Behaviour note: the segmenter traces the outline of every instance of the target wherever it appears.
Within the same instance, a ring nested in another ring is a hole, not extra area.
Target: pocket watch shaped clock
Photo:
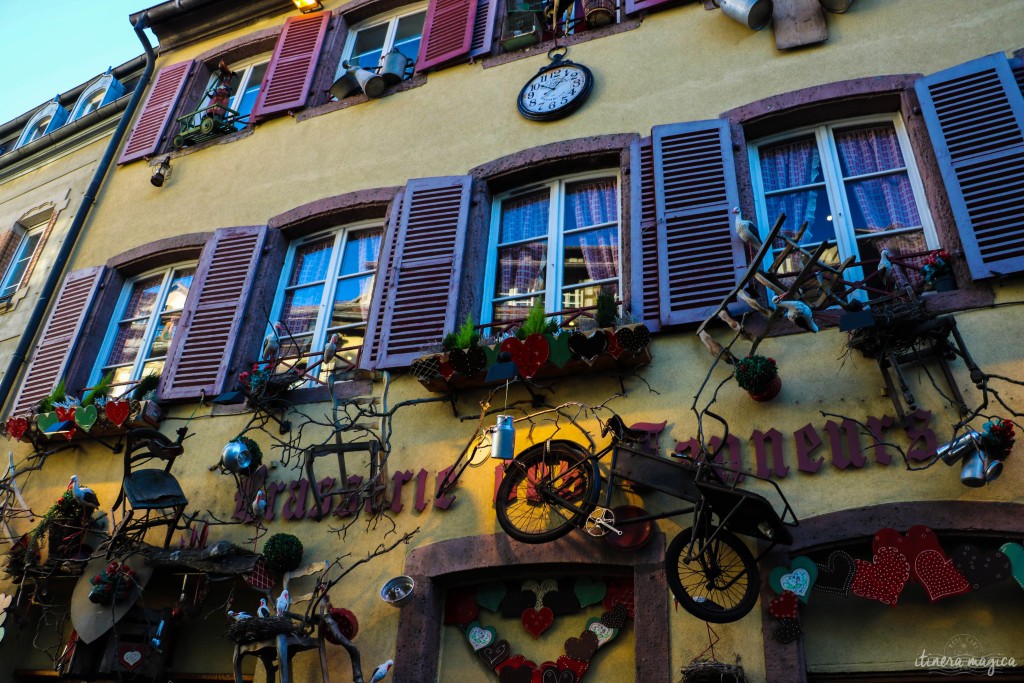
[[[565,52],[554,54],[555,50],[565,48],[557,48],[548,53],[551,63],[543,67],[524,85],[519,94],[517,102],[518,111],[525,118],[536,121],[549,121],[562,118],[574,112],[586,101],[592,90],[594,82],[593,74],[587,67],[564,58]]]

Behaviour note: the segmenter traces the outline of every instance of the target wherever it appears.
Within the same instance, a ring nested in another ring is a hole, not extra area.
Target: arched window
[[[61,106],[56,97],[55,99],[40,109],[29,121],[26,125],[14,148],[19,148],[55,130],[64,124],[68,118],[68,111]]]

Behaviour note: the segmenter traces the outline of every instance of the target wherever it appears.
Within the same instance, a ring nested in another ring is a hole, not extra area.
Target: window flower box
[[[78,438],[115,436],[123,434],[132,429],[143,427],[159,428],[164,415],[163,410],[155,400],[150,400],[110,399],[98,407],[94,405],[65,408],[60,407],[52,411],[26,416],[11,416],[4,425],[5,435],[15,440],[33,444],[44,443],[48,440],[63,438],[69,440]],[[67,423],[68,429],[55,433],[46,433],[60,423]]]
[[[519,376],[530,381],[605,371],[618,371],[644,366],[651,362],[650,333],[646,326],[640,324],[582,332],[562,330],[557,334],[533,334],[522,340],[512,337],[492,345],[478,346],[422,356],[411,364],[410,371],[430,392],[442,393],[502,384],[508,376]],[[495,367],[503,363],[515,364],[506,373]]]

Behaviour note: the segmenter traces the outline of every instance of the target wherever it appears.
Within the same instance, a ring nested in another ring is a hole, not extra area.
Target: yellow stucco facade
[[[548,61],[542,54],[503,63],[462,64],[427,74],[424,85],[311,117],[281,116],[259,123],[248,136],[172,156],[173,176],[162,188],[149,183],[159,156],[119,166],[104,184],[68,271],[104,264],[114,256],[161,239],[235,226],[264,225],[273,217],[314,201],[361,190],[404,185],[411,178],[465,174],[477,166],[539,145],[609,134],[649,135],[653,125],[716,118],[731,109],[792,91],[841,81],[897,74],[929,74],[981,56],[1024,48],[1021,0],[858,0],[845,14],[828,14],[828,41],[794,51],[777,51],[771,29],[753,32],[696,2],[643,16],[637,27],[571,46],[568,57],[592,68],[597,84],[584,108],[566,119],[548,123],[526,122],[514,109],[521,85]],[[772,402],[755,404],[732,383],[720,393],[715,408],[742,443],[740,458],[745,469],[755,468],[752,431],[781,431],[788,474],[778,482],[800,519],[904,501],[1020,503],[1024,473],[1015,453],[998,483],[968,490],[944,464],[919,472],[906,471],[900,459],[842,470],[832,465],[822,411],[860,419],[894,414],[875,362],[846,349],[847,335],[830,326],[818,333],[768,337],[760,349],[777,360],[784,380],[781,394]],[[354,570],[332,592],[333,603],[356,612],[361,626],[357,639],[366,669],[401,654],[399,611],[380,600],[378,590],[388,578],[403,574],[410,551],[453,539],[501,534],[493,509],[495,460],[464,472],[449,510],[431,505],[438,472],[452,464],[478,422],[455,418],[447,402],[405,407],[395,418],[389,472],[427,470],[427,509],[414,511],[415,478],[402,489],[403,511],[371,529],[357,523],[342,536],[330,532],[339,519],[283,521],[280,512],[268,531],[296,533],[305,545],[304,563],[346,555],[348,564],[405,533],[418,530],[409,543]],[[989,591],[930,605],[919,589],[908,589],[896,610],[871,601],[815,594],[803,613],[805,664],[810,673],[909,671],[922,650],[938,651],[956,634],[972,634],[989,651],[1024,659],[1019,615],[1024,599],[1019,585],[1007,580]],[[689,327],[658,332],[651,343],[652,364],[625,380],[626,395],[610,404],[628,423],[668,421],[661,438],[662,451],[697,434],[691,405],[713,360]],[[234,510],[234,480],[208,469],[252,417],[189,401],[167,405],[162,431],[169,435],[186,419],[193,434],[173,470],[189,499],[188,510],[227,520]],[[957,313],[958,325],[975,360],[989,374],[1024,379],[1024,320],[1015,305],[1024,299],[1024,280],[990,282],[991,305]],[[79,449],[54,454],[21,488],[31,507],[41,509],[63,492],[72,473],[94,488],[104,506],[114,502],[120,486],[121,456],[83,440]],[[203,617],[184,624],[173,671],[229,674],[232,645],[223,635],[225,589],[203,605]],[[760,602],[750,614],[735,623],[715,625],[717,658],[727,663],[739,659],[750,681],[769,681],[766,617]],[[96,156],[62,158],[31,174],[4,182],[0,221],[17,220],[10,196],[18,196],[18,206],[47,202],[54,182],[75,189]],[[676,606],[665,591],[670,667],[659,680],[678,681],[682,669],[708,645],[706,624]],[[563,640],[578,634],[578,617],[563,617],[538,640],[528,637],[515,620],[493,618],[514,649],[538,663],[558,657]],[[452,626],[435,625],[441,632],[438,681],[495,680]],[[633,681],[635,658],[645,648],[630,626],[592,661],[586,680]],[[0,681],[13,680],[14,669],[49,669],[51,662],[31,644],[32,628],[16,633],[9,620],[7,638],[0,645]],[[157,68],[206,54],[233,39],[281,25],[295,11],[282,13],[160,54]],[[618,379],[600,374],[560,380],[548,402],[600,403],[620,390]],[[940,444],[957,418],[921,373],[910,379]],[[826,459],[817,474],[800,473],[792,434],[810,423],[826,443],[814,453]],[[391,404],[427,395],[414,377],[398,371],[391,386]],[[330,680],[351,681],[350,662],[341,647],[330,647]],[[295,657],[295,682],[319,681],[319,664],[312,653]],[[250,526],[214,526],[210,539],[244,543],[253,532]],[[628,498],[652,512],[667,509],[672,499],[654,492]],[[979,400],[962,362],[952,364],[969,404]],[[1001,398],[1019,411],[1024,404],[1024,387],[1005,384]],[[483,392],[467,392],[458,398],[461,414],[475,413]],[[256,594],[240,586],[233,609],[255,610]],[[677,518],[657,522],[666,543],[687,524]],[[289,483],[301,473],[280,465],[270,470],[269,480]],[[254,432],[268,459],[277,457],[269,434]],[[300,406],[318,419],[331,408],[328,402]],[[26,444],[10,444],[18,462],[31,454]],[[349,459],[351,471],[366,470],[365,455]],[[531,436],[536,444],[552,432],[542,423]],[[522,428],[517,435],[517,451],[531,444]],[[309,444],[327,434],[323,428],[310,428]],[[893,427],[894,441],[909,445],[901,429]],[[13,592],[17,587],[0,577],[0,591]],[[715,384],[727,375],[721,365],[713,373]],[[342,9],[342,2],[328,0],[325,10]],[[513,401],[526,396],[513,388]]]

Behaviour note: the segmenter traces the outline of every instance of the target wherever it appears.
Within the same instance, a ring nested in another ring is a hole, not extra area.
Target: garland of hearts
[[[548,362],[561,369],[574,357],[591,366],[605,353],[616,359],[638,356],[650,344],[651,336],[648,328],[643,324],[610,330],[598,329],[588,334],[577,331],[563,331],[558,334],[532,334],[521,340],[515,337],[506,338],[497,346],[473,346],[467,349],[454,349],[445,354],[426,356],[413,362],[410,368],[411,373],[422,382],[429,382],[440,375],[447,382],[454,376],[474,377],[499,363],[499,354],[504,353],[516,367],[516,373],[529,380]]]
[[[780,621],[773,635],[779,642],[788,643],[797,640],[803,632],[798,613],[799,604],[808,602],[811,589],[846,597],[851,594],[895,607],[907,583],[916,583],[923,587],[931,603],[956,595],[966,594],[1011,577],[1024,589],[1024,545],[1006,542],[996,551],[986,552],[969,542],[957,546],[952,557],[947,556],[934,531],[923,525],[915,525],[904,534],[892,528],[879,530],[872,539],[872,560],[855,559],[843,550],[832,551],[825,563],[817,563],[805,556],[795,557],[789,566],[775,567],[769,574],[769,585],[779,595],[769,603],[769,613]]]
[[[464,633],[470,646],[488,668],[495,672],[499,683],[580,683],[595,653],[616,638],[628,620],[634,618],[633,585],[631,579],[602,580],[590,577],[580,577],[490,584],[457,593],[450,593],[445,604],[445,625],[455,625]],[[562,653],[554,660],[538,664],[513,651],[509,641],[500,637],[493,626],[483,626],[478,618],[480,607],[504,616],[519,616],[524,629],[536,639],[550,627],[557,616],[577,614],[586,607],[600,603],[606,609],[600,618],[590,617],[579,636],[566,639]]]

